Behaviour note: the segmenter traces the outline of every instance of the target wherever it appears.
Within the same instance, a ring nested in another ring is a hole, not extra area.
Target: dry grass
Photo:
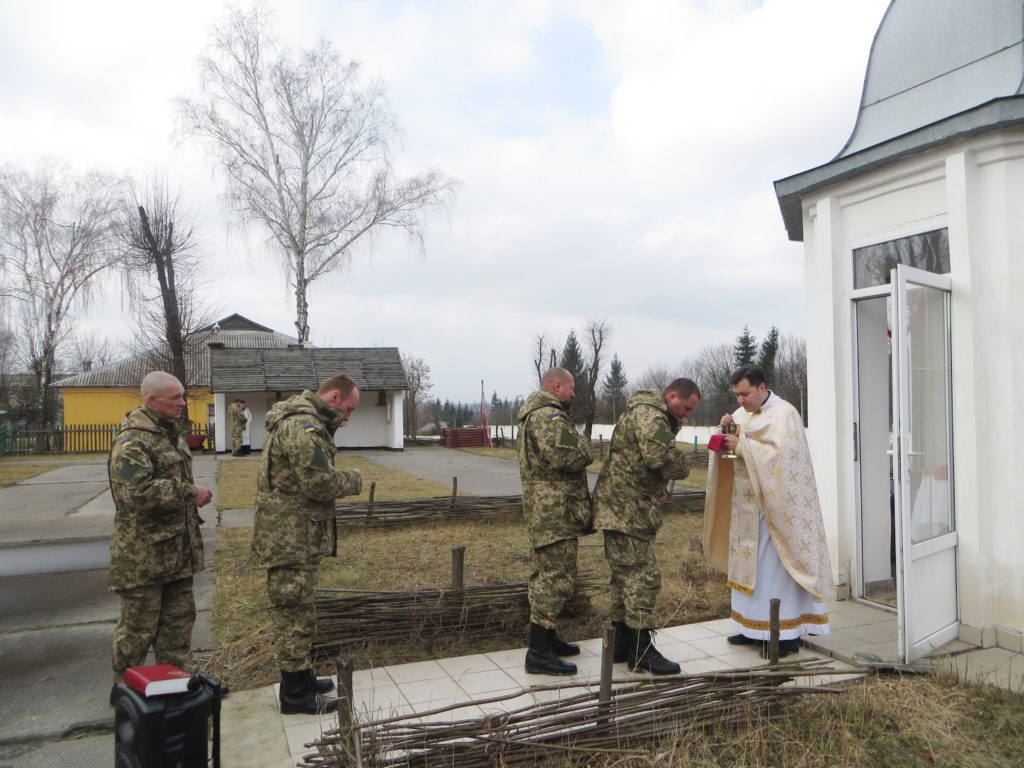
[[[46,462],[63,465],[70,462],[85,460],[106,460],[108,452],[93,452],[91,453],[59,453],[25,454],[11,455],[0,457],[0,464],[30,462]]]
[[[771,714],[771,720],[753,713],[743,728],[702,730],[681,728],[678,736],[655,747],[652,759],[599,762],[603,767],[648,766],[715,768],[744,768],[751,765],[767,768],[839,768],[867,766],[874,768],[912,768],[934,766],[965,768],[1009,768],[1022,765],[1024,750],[1024,696],[983,686],[961,684],[954,680],[913,677],[878,677],[847,687],[843,696],[805,698]]]
[[[405,590],[445,587],[450,583],[452,546],[466,545],[464,578],[466,586],[524,582],[531,567],[526,533],[520,522],[454,522],[403,529],[362,531],[340,537],[338,558],[323,560],[320,583],[325,588],[376,590]],[[247,564],[250,528],[222,529],[217,536],[217,589],[213,616],[216,644],[224,649],[211,659],[211,668],[234,684],[248,686],[270,682],[276,674],[266,649],[266,600],[262,571],[251,571]],[[670,514],[658,539],[657,550],[663,573],[664,586],[658,603],[657,622],[664,625],[702,621],[727,615],[729,597],[722,575],[711,570],[704,562],[697,544],[701,526],[700,515]],[[401,647],[368,647],[358,655],[357,666],[363,667],[520,646],[524,644],[524,630],[479,641],[461,643],[441,637],[418,638]],[[597,637],[608,614],[607,594],[603,592],[594,598],[591,613],[567,621],[562,631],[569,638]],[[609,578],[600,535],[581,538],[579,566],[604,582]]]
[[[336,457],[335,465],[341,469],[359,469],[363,479],[363,492],[358,496],[343,497],[346,502],[368,500],[371,482],[376,482],[375,500],[397,500],[449,496],[452,491],[441,484],[399,471],[390,471],[362,458],[343,454]],[[256,483],[260,461],[256,460],[226,461],[220,464],[216,505],[222,509],[252,509],[255,504]]]
[[[5,487],[18,484],[26,479],[69,465],[65,463],[47,463],[43,464],[0,465],[0,487]]]

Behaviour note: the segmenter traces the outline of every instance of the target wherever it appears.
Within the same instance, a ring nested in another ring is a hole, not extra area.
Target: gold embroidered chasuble
[[[763,512],[773,543],[786,570],[817,602],[835,598],[835,589],[810,455],[802,419],[791,404],[771,394],[759,411],[752,413],[740,408],[731,415],[740,428],[737,459],[724,459],[714,452],[710,454],[704,525],[704,554],[714,567],[727,573],[729,587],[752,595],[757,577],[759,513]]]

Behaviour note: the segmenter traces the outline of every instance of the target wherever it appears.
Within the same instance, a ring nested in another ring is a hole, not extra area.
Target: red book
[[[147,697],[181,693],[187,692],[191,674],[169,664],[154,665],[128,668],[125,672],[123,677],[125,684]]]

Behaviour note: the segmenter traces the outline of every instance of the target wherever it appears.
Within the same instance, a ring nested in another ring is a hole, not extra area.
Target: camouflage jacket
[[[612,438],[608,457],[599,476],[594,495],[596,529],[617,531],[646,540],[652,540],[662,524],[660,496],[666,489],[667,480],[685,478],[690,473],[686,457],[675,445],[675,437],[680,427],[679,423],[669,412],[662,393],[656,390],[646,390],[632,394],[627,403],[627,408],[617,422]]]
[[[120,590],[165,583],[185,578],[202,569],[204,563],[199,514],[194,502],[196,491],[192,475],[192,456],[175,422],[145,407],[140,407],[124,416],[112,445],[108,461],[108,476],[116,509],[111,544],[110,589]]]
[[[336,430],[344,424],[341,412],[327,404],[313,392],[307,390],[273,406],[266,418],[267,439],[262,450],[262,459],[258,475],[256,505],[252,545],[252,566],[261,568],[311,564],[331,552],[333,540],[328,533],[328,526],[335,514],[335,498],[361,493],[361,476],[355,471],[334,469],[335,447],[333,437]]]
[[[243,431],[246,424],[246,420],[243,408],[236,403],[232,402],[228,407],[228,413],[229,427],[232,432],[239,431]]]
[[[523,491],[524,518],[530,535],[531,547],[536,548],[592,531],[592,516],[586,469],[592,460],[589,439],[578,434],[569,414],[568,405],[551,393],[540,391],[531,394],[518,413],[519,430],[518,453]]]

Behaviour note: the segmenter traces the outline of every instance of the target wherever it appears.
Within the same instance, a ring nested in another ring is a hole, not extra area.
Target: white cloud
[[[774,324],[787,333],[802,333],[802,247],[786,240],[771,181],[828,162],[853,127],[870,42],[887,0],[686,0],[497,0],[488,3],[360,0],[276,2],[280,32],[293,44],[309,46],[325,34],[345,57],[361,59],[368,77],[383,78],[406,136],[399,160],[404,173],[435,165],[464,183],[453,211],[430,219],[423,256],[403,238],[386,235],[355,253],[351,269],[313,288],[310,319],[316,343],[397,346],[428,361],[438,397],[475,400],[483,377],[489,394],[525,394],[533,384],[530,362],[533,337],[542,332],[558,344],[590,316],[605,315],[616,328],[611,345],[634,380],[651,364],[674,364],[707,344],[730,341],[745,323],[760,335]],[[196,60],[224,6],[191,0],[168,9],[121,0],[96,2],[0,0],[0,65],[19,76],[0,86],[0,161],[30,165],[46,154],[122,172],[169,166],[182,180],[185,197],[200,213],[213,257],[206,278],[224,313],[238,312],[285,332],[294,332],[291,292],[258,231],[229,235],[212,163],[199,145],[173,143],[174,98],[197,88]],[[116,318],[120,307],[111,306],[95,314]]]

